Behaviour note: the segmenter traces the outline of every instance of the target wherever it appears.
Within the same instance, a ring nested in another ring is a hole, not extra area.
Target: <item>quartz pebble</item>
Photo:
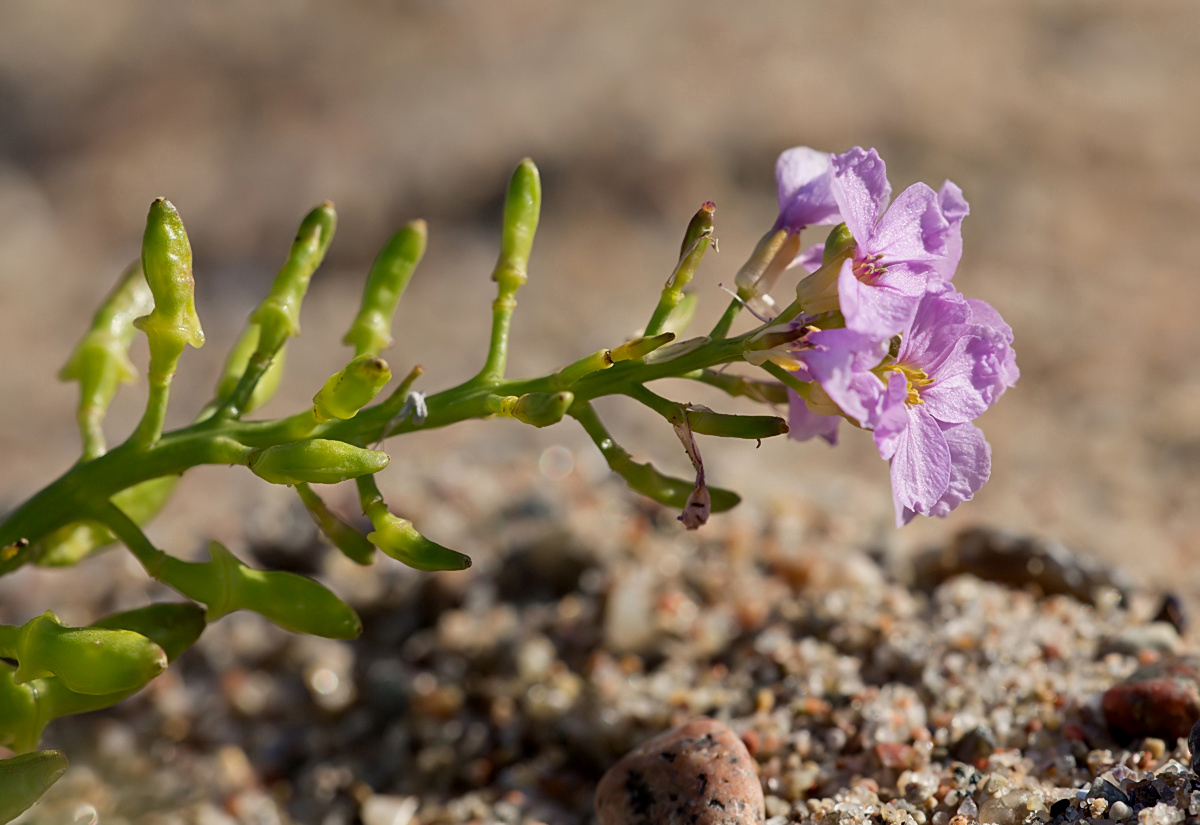
[[[698,719],[648,740],[625,756],[604,775],[596,791],[595,807],[599,825],[761,825],[765,819],[765,802],[753,761],[741,739],[722,723],[712,719]]]

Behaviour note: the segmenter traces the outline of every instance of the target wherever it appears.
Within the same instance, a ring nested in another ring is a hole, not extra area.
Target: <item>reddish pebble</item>
[[[1156,737],[1171,741],[1188,736],[1193,724],[1200,715],[1200,674],[1193,660],[1171,658],[1138,670],[1125,682],[1108,689],[1102,699],[1102,707],[1111,732],[1122,741],[1143,737]]]
[[[596,791],[595,806],[599,825],[761,825],[765,820],[764,798],[753,760],[742,741],[727,726],[713,719],[704,718],[693,721],[648,740],[625,756],[604,775]]]

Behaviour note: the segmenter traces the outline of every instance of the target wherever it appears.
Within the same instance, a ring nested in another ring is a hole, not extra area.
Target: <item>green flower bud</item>
[[[150,314],[136,319],[133,323],[148,336],[151,355],[150,371],[152,379],[173,375],[176,364],[185,346],[202,347],[205,339],[195,308],[191,246],[176,207],[160,197],[151,204],[143,240],[142,268],[154,300],[154,309]]]
[[[236,610],[251,610],[290,631],[329,638],[342,639],[354,638],[361,633],[361,622],[353,610],[325,587],[312,579],[282,571],[263,571],[246,567],[231,552],[218,542],[211,542],[208,563],[190,563],[164,555],[158,573],[158,578],[187,596],[208,606],[205,616],[209,622]]]
[[[334,419],[349,419],[354,417],[360,409],[374,399],[391,377],[391,372],[388,363],[374,355],[366,354],[354,357],[345,368],[330,377],[319,392],[313,397],[314,407],[314,416],[319,423]]]
[[[527,265],[540,216],[541,194],[540,177],[537,168],[531,159],[526,158],[517,166],[509,182],[504,209],[501,251],[492,279],[498,282],[502,293],[514,291],[527,280]]]
[[[706,200],[690,221],[681,244],[679,258],[681,263],[690,255],[699,253],[702,258],[703,252],[711,243],[711,238],[714,228],[715,203]]]
[[[695,405],[689,405],[686,414],[692,432],[699,434],[748,439],[762,439],[788,433],[788,423],[780,418],[771,416],[737,415],[720,413]]]
[[[635,339],[610,350],[610,358],[614,363],[642,358],[650,353],[671,342],[675,339],[675,333],[666,332],[657,335]]]
[[[302,482],[332,484],[363,475],[375,473],[386,467],[390,459],[385,452],[361,448],[339,441],[323,439],[309,439],[255,451],[250,458],[249,467],[255,474],[271,483],[293,485]]]
[[[357,564],[368,565],[374,561],[375,548],[360,531],[340,519],[330,510],[322,499],[306,484],[298,484],[295,488],[314,522],[323,535],[345,555]]]
[[[42,751],[22,755],[0,761],[0,823],[8,823],[27,810],[66,772],[69,763],[60,751]]]
[[[408,520],[396,516],[381,506],[373,508],[369,515],[375,528],[374,532],[368,534],[367,539],[384,553],[410,567],[427,572],[467,569],[471,566],[471,557],[440,545],[422,536]]]
[[[12,637],[5,653],[19,662],[14,679],[19,683],[54,675],[70,690],[89,695],[109,694],[144,684],[167,667],[167,659],[163,650],[147,638],[131,631],[94,628],[66,628],[50,611],[18,628],[8,628]]]
[[[249,322],[228,354],[216,391],[216,399],[218,403],[225,401],[233,394],[259,344],[261,328],[256,324]],[[285,343],[278,350],[266,371],[256,384],[248,402],[242,412],[247,413],[259,408],[272,398],[277,390],[281,381],[286,357],[287,347]]]
[[[332,203],[324,202],[306,215],[301,224],[286,261],[273,283],[267,297],[252,313],[250,320],[261,327],[260,339],[257,352],[264,356],[270,356],[290,337],[295,337],[300,333],[299,315],[302,302],[313,274],[323,260],[336,228],[336,213]]]
[[[558,423],[574,400],[574,394],[568,391],[554,393],[530,393],[520,396],[511,415],[524,423],[540,428]]]
[[[173,661],[199,638],[206,626],[204,609],[191,602],[163,602],[111,615],[92,623],[94,628],[130,631],[145,637],[156,644],[165,652],[168,662]]]
[[[709,247],[717,245],[713,238],[715,203],[705,202],[691,220],[685,233],[676,267],[664,286],[658,303],[646,328],[646,336],[654,336],[661,332],[677,307],[683,299],[683,289],[692,279]]]
[[[95,314],[91,326],[57,376],[63,381],[77,380],[80,384],[78,415],[84,442],[84,459],[94,458],[104,452],[104,438],[101,426],[104,415],[120,384],[135,379],[136,372],[128,357],[128,351],[136,332],[134,320],[152,311],[154,301],[142,272],[140,262],[135,262],[125,270],[116,286]]]
[[[368,276],[358,314],[344,338],[344,342],[355,347],[356,355],[375,354],[392,344],[391,329],[392,319],[399,301],[425,251],[428,230],[424,221],[418,220],[408,224],[394,235],[375,260]]]

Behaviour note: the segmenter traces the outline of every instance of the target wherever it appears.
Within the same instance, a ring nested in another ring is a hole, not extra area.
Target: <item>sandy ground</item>
[[[1188,563],[1200,548],[1200,368],[1196,359],[1200,199],[1200,8],[1194,2],[819,3],[613,2],[600,4],[419,2],[321,5],[303,2],[160,4],[144,0],[114,0],[101,4],[8,0],[0,5],[0,380],[0,498],[14,502],[58,474],[76,455],[72,389],[52,380],[101,294],[137,248],[146,204],[160,193],[173,199],[186,220],[195,250],[199,301],[210,344],[185,359],[172,417],[182,423],[207,394],[226,345],[277,267],[296,221],[311,204],[328,197],[340,206],[340,234],[308,302],[287,385],[271,411],[294,410],[346,356],[334,342],[352,313],[360,277],[387,233],[414,216],[430,220],[431,248],[402,310],[393,363],[425,365],[427,390],[465,378],[482,359],[501,186],[515,161],[530,154],[541,164],[547,200],[529,285],[522,294],[511,369],[538,372],[618,341],[645,322],[688,217],[704,198],[717,201],[720,250],[701,270],[702,326],[726,304],[715,284],[730,277],[774,215],[773,157],[789,145],[879,147],[896,186],[953,178],[972,201],[959,289],[991,301],[1014,326],[1022,380],[982,422],[995,450],[993,481],[949,520],[893,529],[886,469],[865,437],[840,446],[703,444],[713,482],[742,489],[751,508],[800,499],[824,510],[850,540],[896,551],[919,547],[975,522],[1063,540],[1196,597],[1200,576]],[[562,444],[592,462],[587,441],[567,424],[542,432],[494,421],[406,441],[389,473],[435,478],[444,462],[488,463]],[[191,477],[155,534],[181,552],[208,534],[238,533],[250,484],[245,476],[212,469]],[[681,472],[686,466],[665,424],[615,402],[604,407],[625,446]],[[145,394],[140,385],[119,398],[110,419],[113,436],[129,431]]]

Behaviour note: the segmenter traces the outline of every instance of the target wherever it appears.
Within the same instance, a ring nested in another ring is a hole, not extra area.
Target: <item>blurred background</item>
[[[352,3],[0,0],[0,457],[0,502],[13,504],[59,474],[77,456],[73,388],[52,378],[121,268],[138,253],[146,207],[156,195],[171,198],[184,217],[194,247],[198,301],[209,344],[185,356],[173,399],[172,420],[181,424],[207,397],[228,344],[278,268],[301,215],[324,198],[339,206],[339,234],[308,298],[284,389],[266,413],[292,412],[347,358],[338,341],[353,314],[365,268],[392,230],[418,216],[430,221],[430,248],[398,316],[393,369],[423,364],[427,392],[461,381],[480,365],[486,345],[502,187],[514,163],[529,154],[541,167],[546,200],[528,286],[521,293],[509,371],[533,375],[624,339],[644,323],[672,266],[685,223],[704,199],[716,201],[720,253],[707,257],[697,282],[702,304],[694,329],[707,329],[728,301],[720,291],[775,217],[774,158],[798,143],[840,152],[856,144],[879,148],[897,192],[914,181],[956,180],[972,203],[958,288],[993,303],[1014,327],[1022,379],[981,422],[993,446],[993,480],[953,517],[894,530],[887,469],[865,435],[844,430],[844,445],[702,442],[711,482],[743,491],[748,509],[801,503],[843,538],[899,553],[934,542],[969,524],[987,524],[1054,539],[1131,567],[1145,581],[1200,594],[1200,575],[1189,564],[1200,549],[1200,363],[1197,359],[1200,243],[1200,6],[1189,0],[1125,4],[1056,0],[997,3],[719,2],[713,0],[583,3],[366,0]],[[390,474],[414,484],[446,471],[488,473],[570,449],[576,473],[606,475],[588,440],[568,422],[543,432],[498,420],[397,441]],[[197,546],[208,535],[234,540],[246,510],[277,493],[230,469],[206,468],[185,478],[185,492],[154,528],[161,540]],[[665,422],[614,401],[601,407],[625,447],[681,474],[688,466]],[[131,430],[145,397],[144,383],[122,393],[109,419],[113,441]],[[692,386],[665,388],[678,400],[720,402]]]

